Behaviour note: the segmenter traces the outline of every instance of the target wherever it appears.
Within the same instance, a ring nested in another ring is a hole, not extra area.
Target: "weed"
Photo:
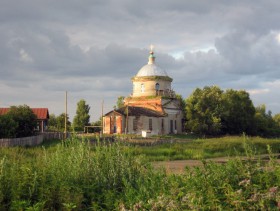
[[[167,144],[150,148],[138,147],[131,147],[116,143],[104,142],[97,140],[93,142],[86,139],[82,140],[76,137],[75,138],[54,144],[31,148],[17,147],[0,149],[0,210],[125,210],[210,210],[278,210],[280,205],[280,167],[273,156],[273,143],[280,143],[275,140],[254,139],[243,137],[242,141],[238,138],[199,140],[189,143]],[[188,168],[183,175],[167,175],[164,170],[154,170],[147,160],[147,155],[154,159],[158,157],[162,159],[181,159],[187,157],[203,158],[216,155],[220,152],[215,149],[215,145],[221,150],[225,149],[226,153],[237,152],[246,155],[246,159],[237,156],[224,164],[203,161],[203,167]],[[255,159],[259,152],[260,146],[267,148],[269,155],[269,162],[264,162],[260,159]],[[223,146],[227,148],[235,145],[233,151],[227,151]]]
[[[134,155],[145,155],[147,159],[151,161],[187,159],[196,159],[220,157],[239,156],[245,156],[249,153],[245,149],[244,145],[247,145],[258,154],[262,154],[267,153],[267,147],[269,144],[272,153],[279,153],[280,149],[280,139],[267,139],[256,137],[249,137],[243,136],[239,137],[235,136],[225,137],[206,139],[197,139],[192,141],[172,143],[167,143],[159,145],[153,146],[131,146],[127,148],[127,152],[131,153]]]

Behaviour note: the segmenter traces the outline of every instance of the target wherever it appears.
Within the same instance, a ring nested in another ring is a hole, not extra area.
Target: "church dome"
[[[148,65],[144,65],[138,72],[136,76],[136,77],[149,76],[168,76],[166,72],[165,71],[155,64],[146,64]]]
[[[155,64],[155,60],[156,56],[155,58],[154,53],[152,47],[151,49],[148,64],[144,65],[138,72],[136,76],[136,77],[153,76],[168,76],[165,70],[164,70]]]

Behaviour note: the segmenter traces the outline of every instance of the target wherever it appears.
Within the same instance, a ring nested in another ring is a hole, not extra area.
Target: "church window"
[[[170,120],[170,133],[173,134],[174,133],[173,126],[173,120]]]
[[[137,118],[133,119],[133,130],[136,131],[137,129],[137,119],[135,119]]]
[[[141,84],[141,92],[144,93],[145,91],[145,85],[143,84]]]
[[[177,121],[175,119],[174,123],[174,127],[176,131],[177,129]]]
[[[149,119],[149,129],[151,132],[153,128],[152,125],[152,119]]]
[[[157,91],[158,91],[160,87],[159,83],[156,83],[155,88]]]

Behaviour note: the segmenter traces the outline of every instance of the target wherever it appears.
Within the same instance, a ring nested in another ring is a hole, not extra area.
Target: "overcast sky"
[[[75,113],[77,101],[84,98],[91,108],[91,121],[98,119],[101,114],[101,103],[104,98],[104,112],[111,110],[119,95],[129,96],[132,91],[131,79],[148,60],[149,49],[150,43],[155,46],[156,63],[168,73],[173,79],[172,88],[186,99],[196,87],[217,85],[224,89],[244,89],[250,93],[251,98],[256,106],[263,104],[275,114],[280,112],[280,0],[274,0],[210,0],[144,0],[138,1],[126,0],[0,0],[0,107],[26,104],[32,107],[49,107],[49,112],[57,115],[64,112],[64,103],[65,91],[68,90],[68,107],[71,122]]]

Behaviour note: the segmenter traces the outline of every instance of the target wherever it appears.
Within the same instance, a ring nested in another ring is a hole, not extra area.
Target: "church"
[[[176,98],[176,94],[172,89],[171,84],[173,80],[166,72],[155,63],[155,57],[153,49],[152,47],[150,53],[148,60],[148,64],[144,65],[132,79],[133,87],[133,93],[124,99],[124,106],[118,109],[110,111],[103,116],[103,134],[141,134],[146,133],[150,135],[158,135],[182,133],[183,129],[183,121],[184,115],[181,108],[180,101]]]

